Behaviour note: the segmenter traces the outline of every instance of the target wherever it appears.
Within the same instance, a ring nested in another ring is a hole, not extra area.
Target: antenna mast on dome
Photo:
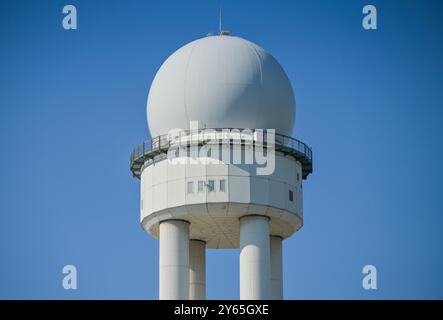
[[[223,34],[222,33],[222,9],[220,5],[219,12],[219,35]]]
[[[220,5],[219,14],[219,35],[228,35],[230,34],[229,31],[223,30],[222,27],[222,8]]]

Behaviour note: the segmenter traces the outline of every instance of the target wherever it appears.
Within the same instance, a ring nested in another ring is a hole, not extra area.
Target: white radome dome
[[[172,129],[189,129],[190,121],[198,121],[200,128],[230,128],[275,129],[278,134],[291,135],[295,119],[295,100],[290,82],[285,72],[273,56],[257,45],[242,38],[222,35],[223,36],[210,36],[196,40],[180,48],[165,61],[158,71],[153,81],[148,95],[147,108],[148,123],[152,137],[166,134]]]

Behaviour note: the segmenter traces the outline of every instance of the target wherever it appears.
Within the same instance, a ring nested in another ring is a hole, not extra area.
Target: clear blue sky
[[[443,2],[437,1],[93,1],[0,1],[0,298],[119,298],[156,299],[158,295],[158,242],[143,231],[139,224],[139,181],[132,178],[129,169],[129,154],[132,148],[149,137],[145,106],[149,86],[158,67],[176,48],[217,29],[219,4],[223,5],[225,30],[255,42],[272,53],[284,67],[294,87],[298,108],[294,136],[313,146],[315,161],[314,173],[304,184],[304,228],[284,243],[284,294],[287,299],[322,298],[443,298],[443,212],[442,208],[443,148]],[[207,260],[207,298],[239,298],[238,250],[209,250]],[[361,25],[362,7],[370,2],[378,8],[378,31],[364,31]],[[361,285],[361,268],[367,264],[376,265],[378,272],[378,291],[364,291]],[[62,9],[65,4],[75,4],[78,11],[78,31],[67,31],[62,28]],[[62,266],[73,263],[78,268],[78,290],[62,289]]]

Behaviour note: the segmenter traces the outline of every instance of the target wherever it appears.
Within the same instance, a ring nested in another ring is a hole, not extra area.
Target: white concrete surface
[[[282,238],[278,236],[270,236],[270,250],[271,272],[271,295],[270,299],[275,300],[283,300],[283,275],[282,252]]]
[[[239,225],[238,218],[247,214],[256,214],[265,215],[271,218],[270,225],[271,233],[286,238],[290,236],[302,226],[301,167],[300,163],[281,154],[276,154],[276,164],[274,174],[267,176],[256,175],[255,165],[219,163],[221,164],[172,164],[166,159],[157,161],[145,167],[141,175],[141,222],[146,231],[158,238],[158,223],[163,220],[174,219],[182,219],[191,222],[190,237],[206,241],[208,248],[239,248]],[[207,185],[212,179],[215,184],[215,190],[209,193]],[[193,182],[193,193],[187,193],[187,182]],[[204,190],[199,193],[198,186],[199,180],[204,183]],[[225,191],[220,190],[220,180],[225,180]],[[289,190],[293,191],[293,201],[289,200]],[[297,181],[297,173],[301,179]]]
[[[240,219],[240,300],[261,300],[270,298],[270,248],[269,225],[269,218],[264,216],[245,216]]]
[[[206,299],[206,260],[206,242],[199,240],[190,240],[189,249],[189,300],[202,300]]]
[[[180,220],[167,220],[160,223],[159,230],[160,235],[159,248],[159,300],[175,300],[177,299],[184,300],[189,299],[189,222]]]

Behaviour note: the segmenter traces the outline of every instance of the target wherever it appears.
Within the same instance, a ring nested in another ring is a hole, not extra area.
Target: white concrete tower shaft
[[[275,300],[283,300],[283,275],[282,252],[282,238],[279,236],[270,236],[270,250],[271,272],[271,294],[270,299]]]
[[[189,222],[182,220],[165,220],[160,223],[159,238],[159,296],[160,300],[185,300],[189,299]]]
[[[201,240],[195,240],[190,240],[189,249],[189,300],[204,300],[206,297],[206,284],[205,259],[206,243]]]
[[[270,298],[270,248],[269,225],[269,218],[265,216],[253,215],[240,217],[240,300],[261,300]]]

